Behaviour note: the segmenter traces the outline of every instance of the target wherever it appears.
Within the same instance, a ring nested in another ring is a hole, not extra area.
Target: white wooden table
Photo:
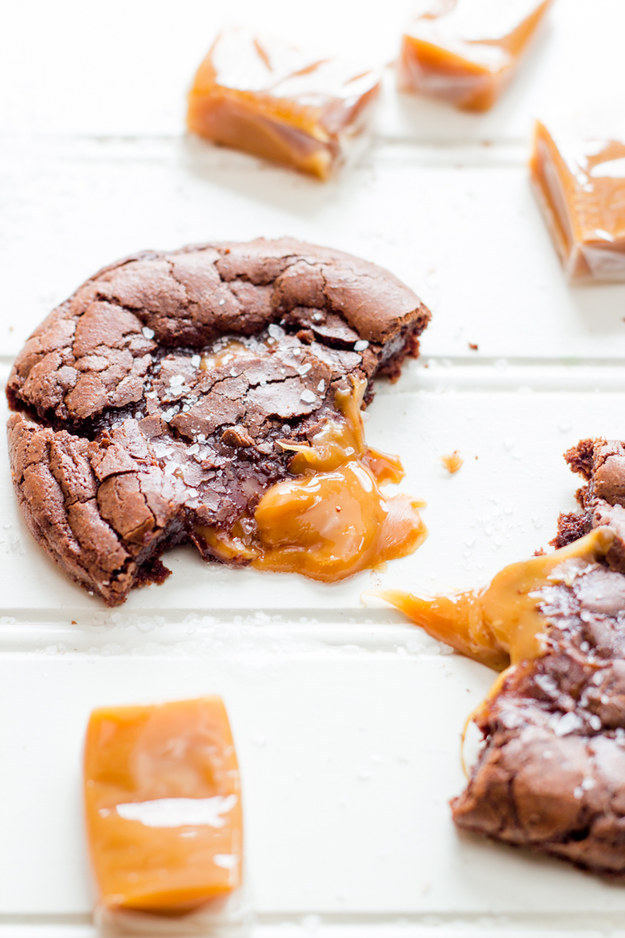
[[[205,566],[189,548],[170,555],[173,574],[163,586],[140,590],[113,613],[66,580],[33,543],[17,511],[3,447],[0,485],[0,938],[84,938],[95,934],[90,922],[93,895],[86,864],[80,797],[81,745],[88,713],[94,706],[222,693],[230,711],[243,773],[254,938],[318,935],[322,938],[465,936],[591,936],[624,934],[625,890],[553,862],[456,834],[446,803],[463,785],[458,742],[465,717],[486,691],[492,674],[424,637],[391,610],[362,603],[361,593],[378,583],[428,591],[480,584],[503,564],[530,554],[553,536],[558,511],[571,509],[576,485],[560,454],[582,436],[625,436],[625,286],[567,288],[529,188],[525,166],[533,117],[555,114],[622,116],[625,103],[622,66],[625,8],[621,0],[559,0],[515,83],[493,111],[477,117],[395,93],[390,71],[372,147],[358,165],[327,185],[188,139],[184,133],[185,90],[221,21],[253,23],[272,33],[321,40],[330,48],[360,48],[375,61],[391,62],[410,4],[401,0],[373,6],[324,0],[308,5],[282,2],[176,3],[58,0],[53,4],[14,4],[0,38],[1,139],[0,156],[1,368],[3,379],[25,338],[50,309],[102,264],[141,248],[174,248],[193,241],[287,234],[350,251],[389,267],[419,292],[434,312],[420,361],[407,366],[398,385],[380,387],[366,424],[370,444],[401,454],[407,471],[404,489],[427,499],[428,540],[415,555],[332,587],[290,576]],[[458,449],[465,463],[454,477],[443,469],[440,456]]]

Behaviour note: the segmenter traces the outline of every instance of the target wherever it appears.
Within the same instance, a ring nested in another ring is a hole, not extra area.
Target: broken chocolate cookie
[[[382,594],[434,637],[444,641],[463,654],[503,671],[487,698],[472,716],[485,740],[464,792],[452,801],[453,820],[459,827],[569,860],[599,874],[625,876],[625,577],[604,564],[614,542],[614,532],[599,526],[584,537],[550,555],[537,556],[503,569],[486,589],[427,599],[394,591]]]
[[[596,527],[606,525],[612,529],[615,535],[611,548],[605,560],[610,567],[625,574],[625,443],[618,441],[607,441],[603,439],[584,439],[565,453],[565,457],[572,470],[582,475],[587,484],[579,489],[576,495],[581,511],[561,514],[558,520],[558,533],[552,544],[557,547],[564,546]]]
[[[544,582],[538,593],[538,609],[544,623],[543,652],[538,658],[527,658],[508,670],[473,718],[486,740],[464,792],[451,803],[456,825],[516,845],[528,847],[568,860],[597,874],[625,876],[625,593],[625,577],[606,567],[602,560],[611,543],[608,529],[599,528],[556,555],[578,548],[577,559],[567,558]],[[603,545],[590,539],[604,531],[608,537]]]
[[[555,553],[538,555],[500,570],[487,588],[428,599],[392,590],[381,594],[427,632],[465,655],[499,670],[505,668],[486,699],[472,716],[485,740],[464,792],[451,803],[456,825],[501,841],[560,857],[599,874],[625,878],[625,539],[625,448],[622,443],[585,439],[565,454],[568,462],[588,483],[576,493],[582,511],[560,516]]]
[[[8,383],[10,461],[18,499],[33,535],[70,576],[111,605],[123,602],[132,587],[168,576],[159,557],[169,546],[191,540],[205,559],[297,570],[320,579],[337,579],[386,558],[413,551],[424,535],[414,500],[384,499],[377,484],[402,478],[400,464],[365,447],[359,406],[370,401],[374,376],[397,377],[405,356],[418,356],[418,339],[431,315],[413,292],[387,271],[350,255],[288,239],[247,243],[220,243],[189,247],[170,253],[144,252],[107,267],[88,280],[33,333],[15,362]]]

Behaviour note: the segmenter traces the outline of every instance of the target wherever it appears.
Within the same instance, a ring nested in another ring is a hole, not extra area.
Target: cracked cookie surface
[[[24,515],[35,537],[70,576],[111,605],[123,602],[132,586],[164,579],[169,573],[158,558],[168,546],[192,539],[205,559],[223,559],[195,534],[199,526],[211,526],[228,535],[235,523],[253,509],[267,489],[287,477],[292,456],[281,443],[307,444],[336,413],[336,395],[357,381],[366,385],[365,401],[371,400],[373,376],[397,377],[404,357],[418,355],[418,338],[431,316],[416,295],[387,271],[352,256],[288,239],[273,241],[260,239],[247,243],[221,243],[193,246],[169,253],[145,252],[107,267],[86,282],[33,333],[15,362],[6,390],[13,413],[9,421],[9,448],[14,484]]]

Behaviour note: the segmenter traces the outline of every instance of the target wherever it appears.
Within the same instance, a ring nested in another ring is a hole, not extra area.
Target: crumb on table
[[[450,454],[444,455],[440,458],[444,466],[450,474],[455,474],[460,469],[463,464],[463,460],[456,449]]]

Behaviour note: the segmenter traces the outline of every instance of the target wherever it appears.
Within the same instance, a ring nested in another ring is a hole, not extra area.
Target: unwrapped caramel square
[[[536,121],[530,170],[532,184],[555,246],[567,276],[573,281],[625,281],[625,140],[611,139],[585,139],[567,134],[555,134]]]
[[[89,852],[100,895],[100,905],[109,910],[121,909],[168,914],[187,912],[230,894],[241,884],[242,840],[242,817],[239,769],[227,715],[221,698],[210,697],[151,706],[112,707],[95,710],[89,719],[84,754],[84,793]]]
[[[257,37],[247,29],[230,28],[219,35],[198,70],[188,100],[187,123],[189,130],[213,142],[235,148],[326,179],[344,161],[348,144],[366,128],[380,86],[379,76],[375,70],[337,59],[308,53],[276,40]]]
[[[403,36],[398,67],[398,81],[401,90],[422,93],[441,99],[460,108],[483,112],[493,105],[512,76],[520,58],[552,0],[422,0],[416,16]]]

